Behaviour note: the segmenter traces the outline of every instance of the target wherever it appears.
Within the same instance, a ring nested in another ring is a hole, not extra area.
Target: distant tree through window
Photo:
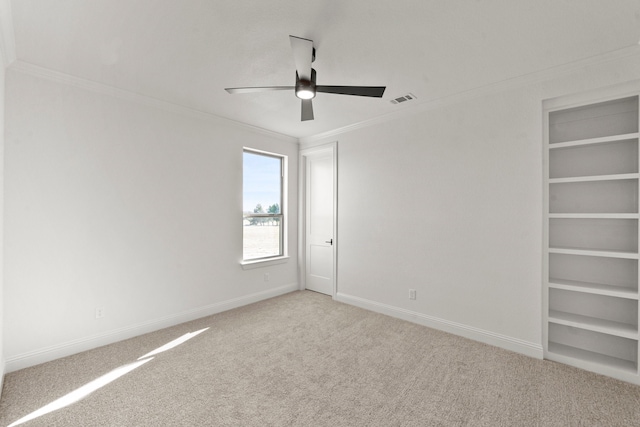
[[[284,239],[284,218],[282,210],[283,202],[284,174],[284,156],[247,149],[243,153],[243,260],[248,261],[272,258],[284,255],[283,243]]]

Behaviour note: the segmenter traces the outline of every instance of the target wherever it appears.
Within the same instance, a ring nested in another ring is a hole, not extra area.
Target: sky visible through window
[[[257,205],[261,204],[265,213],[266,213],[269,206],[281,203],[280,189],[281,171],[281,159],[277,158],[248,152],[243,152],[243,212],[248,212],[253,213]]]

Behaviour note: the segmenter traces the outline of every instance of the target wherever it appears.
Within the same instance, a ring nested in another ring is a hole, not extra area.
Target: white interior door
[[[334,146],[328,148],[310,151],[304,154],[305,164],[305,273],[305,281],[307,289],[333,296],[335,287],[335,196],[335,159]]]

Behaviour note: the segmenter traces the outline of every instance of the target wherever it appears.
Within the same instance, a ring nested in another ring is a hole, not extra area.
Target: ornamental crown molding
[[[294,137],[237,121],[167,101],[100,83],[22,61],[16,59],[9,69],[17,72],[69,86],[113,97],[142,105],[192,117],[222,125],[225,125],[268,136],[294,144],[298,144],[298,139]]]
[[[427,111],[462,102],[499,92],[542,82],[561,77],[592,66],[633,56],[640,55],[640,43],[599,55],[515,77],[496,82],[440,98],[420,101],[412,106],[370,119],[326,132],[300,138],[301,146],[310,146],[317,142],[334,138],[342,134],[375,125],[384,123],[414,114],[423,113]]]

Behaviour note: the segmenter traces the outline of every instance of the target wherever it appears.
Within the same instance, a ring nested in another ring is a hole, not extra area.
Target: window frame
[[[286,225],[287,221],[286,207],[287,193],[287,175],[288,159],[287,155],[257,149],[248,147],[243,147],[243,161],[242,165],[243,179],[242,189],[243,193],[242,226],[242,250],[241,263],[244,268],[259,264],[282,262],[288,258],[286,241],[287,231]],[[280,162],[280,188],[279,213],[275,214],[271,213],[244,213],[244,155],[245,153],[278,159]],[[279,254],[255,258],[244,258],[244,243],[245,229],[244,221],[249,218],[273,218],[280,222],[279,231]]]

